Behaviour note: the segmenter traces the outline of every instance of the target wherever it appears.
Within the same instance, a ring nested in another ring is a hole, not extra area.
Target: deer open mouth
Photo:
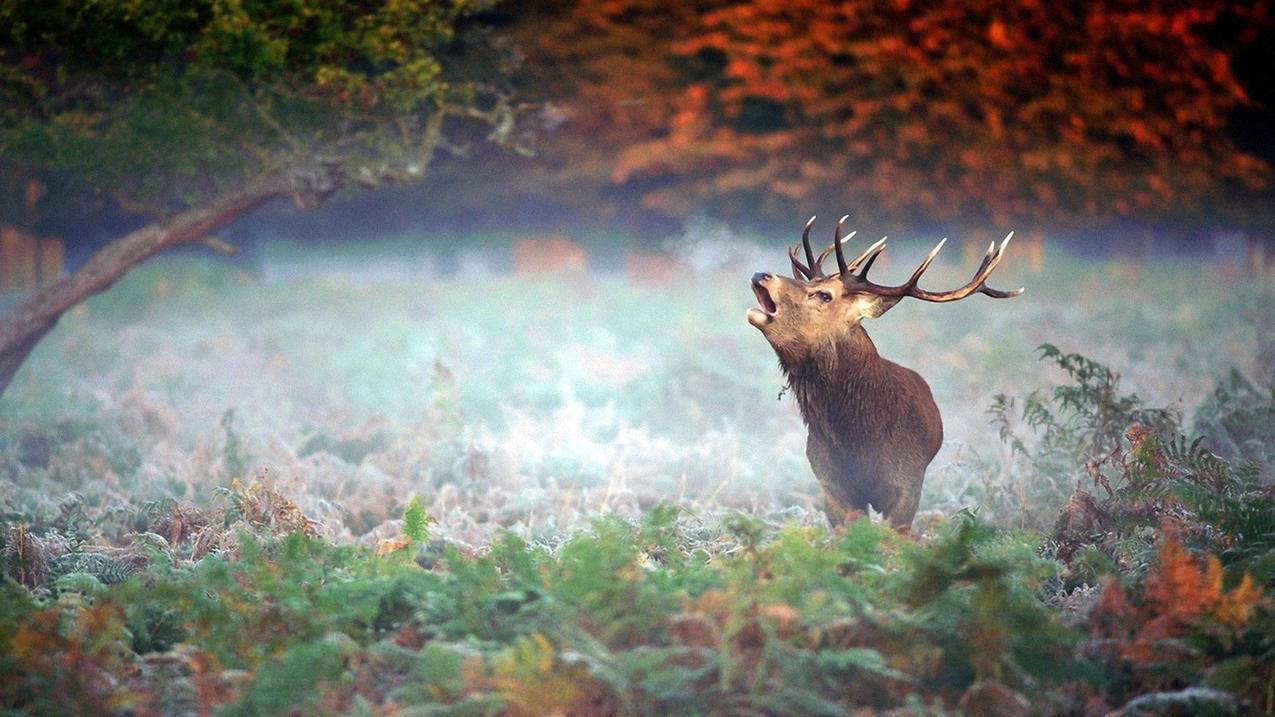
[[[760,308],[750,308],[747,313],[747,320],[755,326],[760,327],[771,322],[776,314],[777,306],[770,293],[755,277],[751,284],[752,289],[757,299]]]
[[[772,316],[776,313],[777,307],[768,290],[757,282],[752,282],[752,288],[754,293],[763,312],[768,315]]]

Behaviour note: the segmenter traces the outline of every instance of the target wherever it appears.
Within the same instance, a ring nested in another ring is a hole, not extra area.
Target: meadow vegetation
[[[901,306],[867,328],[883,355],[920,371],[934,388],[947,439],[930,472],[914,534],[901,536],[869,518],[828,530],[803,450],[805,433],[767,345],[743,319],[751,270],[778,268],[779,251],[736,241],[728,248],[691,246],[676,277],[625,276],[621,271],[527,282],[474,258],[500,254],[490,246],[428,256],[406,244],[308,253],[273,247],[240,264],[180,256],[154,262],[63,318],[0,400],[0,519],[5,577],[0,585],[0,708],[9,713],[487,715],[1229,714],[1275,714],[1275,493],[1275,295],[1269,285],[1194,262],[1133,263],[1051,255],[1046,275],[1005,264],[1001,283],[1030,288],[1022,299]],[[959,284],[966,265],[954,259],[931,270],[934,285]],[[924,249],[902,243],[893,274]]]

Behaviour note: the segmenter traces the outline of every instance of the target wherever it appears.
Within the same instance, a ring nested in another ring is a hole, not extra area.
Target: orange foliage
[[[1170,656],[1169,641],[1192,630],[1204,629],[1223,639],[1229,639],[1244,629],[1262,596],[1262,591],[1246,573],[1237,585],[1229,590],[1225,589],[1221,564],[1216,556],[1209,556],[1204,567],[1188,553],[1177,539],[1171,536],[1165,538],[1161,546],[1154,572],[1147,578],[1140,602],[1131,601],[1117,580],[1107,584],[1094,616],[1097,636],[1108,635],[1121,639],[1120,657],[1134,663],[1160,663]]]
[[[634,285],[656,288],[665,288],[673,286],[682,281],[692,272],[691,267],[678,257],[667,252],[631,250],[626,252],[625,261],[626,274]]]
[[[1266,3],[1129,1],[1124,3],[968,2],[899,3],[892,0],[697,0],[680,4],[647,0],[584,0],[532,10],[516,32],[532,70],[563,109],[564,124],[547,140],[545,155],[556,158],[547,187],[621,187],[639,191],[644,207],[678,217],[707,204],[725,213],[761,210],[788,217],[795,206],[846,206],[883,219],[959,219],[1002,224],[1015,220],[1073,220],[1215,211],[1236,187],[1249,192],[1269,186],[1270,166],[1238,149],[1225,134],[1228,111],[1248,101],[1231,68],[1231,52],[1246,36],[1217,43],[1215,25],[1226,21],[1253,32],[1271,19]]]
[[[544,237],[529,237],[517,241],[513,248],[515,274],[519,279],[532,280],[566,276],[583,276],[587,269],[587,257],[584,248],[563,235],[555,235]]]
[[[564,717],[604,717],[623,713],[604,686],[590,674],[588,668],[578,660],[565,660],[559,647],[539,632],[517,639],[514,644],[494,659],[489,672],[483,671],[481,661],[466,663],[466,682],[473,687],[498,693],[505,705],[500,714],[504,717],[537,717],[541,715],[560,715]]]
[[[52,702],[59,704],[71,714],[85,704],[98,705],[105,711],[133,706],[143,697],[119,684],[118,675],[128,674],[130,666],[128,646],[117,641],[124,615],[121,606],[107,599],[76,612],[73,619],[68,622],[59,607],[51,607],[36,613],[23,623],[11,637],[8,646],[12,663],[22,669],[0,678],[0,687],[16,689],[22,673],[44,677]]]

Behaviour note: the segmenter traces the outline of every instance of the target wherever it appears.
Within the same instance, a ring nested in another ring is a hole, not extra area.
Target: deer
[[[805,224],[801,245],[788,249],[793,278],[761,272],[752,275],[751,286],[758,305],[747,310],[746,320],[759,330],[774,350],[808,431],[806,455],[824,494],[824,510],[834,528],[873,509],[899,531],[908,532],[917,511],[925,472],[942,445],[943,433],[941,416],[928,384],[917,372],[881,357],[861,322],[878,318],[907,296],[936,304],[960,300],[977,293],[999,299],[1016,297],[1026,290],[999,291],[984,283],[1000,263],[1014,232],[1010,232],[998,246],[993,240],[972,280],[953,291],[936,292],[919,288],[918,283],[947,241],[943,239],[933,248],[906,282],[897,286],[876,284],[868,278],[869,269],[885,249],[885,236],[848,262],[842,245],[857,233],[841,236],[849,214],[836,223],[833,243],[816,257],[809,239],[815,216]],[[837,273],[826,275],[822,267],[830,254],[836,254]]]

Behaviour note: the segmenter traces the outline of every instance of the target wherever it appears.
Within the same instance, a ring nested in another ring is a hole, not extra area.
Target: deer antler
[[[837,256],[838,266],[838,274],[845,272],[847,267],[841,245],[856,235],[858,231],[851,231],[850,234],[843,237],[841,234],[844,224],[848,219],[850,215],[844,215],[837,223],[834,232],[834,242],[824,249],[817,258],[816,263],[821,267],[823,263],[829,255],[835,252]],[[862,256],[855,261],[860,261]],[[855,262],[849,263],[853,266]]]
[[[996,298],[1008,298],[1022,294],[1026,290],[1022,288],[1012,291],[1002,291],[986,286],[985,282],[1004,256],[1005,249],[1013,235],[1012,230],[998,247],[994,241],[990,244],[974,277],[963,287],[948,292],[934,292],[921,289],[917,286],[919,279],[928,269],[946,242],[946,237],[936,245],[904,284],[897,286],[883,286],[867,280],[867,274],[876,258],[884,248],[884,239],[870,247],[854,261],[849,271],[843,270],[840,275],[844,283],[855,291],[886,297],[910,297],[932,302],[945,302],[959,300],[977,292]],[[867,261],[858,275],[851,273],[860,263]]]
[[[816,217],[812,216],[806,224],[803,232],[801,248],[805,248],[806,264],[802,263],[798,257],[799,246],[794,246],[789,249],[789,256],[794,272],[794,278],[806,280],[828,278],[822,269],[823,262],[835,251],[838,257],[839,273],[844,273],[847,266],[840,248],[841,244],[853,238],[858,232],[854,231],[842,238],[841,231],[849,215],[845,215],[837,223],[834,235],[834,241],[816,257],[810,244],[809,234]],[[866,258],[869,266],[881,249],[886,239],[884,238],[871,246],[848,264],[849,270],[854,271]]]
[[[842,247],[842,230],[849,217],[848,213],[842,217],[837,223],[834,230],[834,239],[833,246],[835,251],[838,267],[838,273],[843,276],[848,275],[849,271]],[[851,231],[851,236],[858,232]]]
[[[884,251],[887,237],[883,237],[868,247],[852,260],[847,261],[841,244],[856,236],[855,230],[843,237],[842,232],[849,215],[845,215],[837,222],[834,232],[834,241],[816,257],[811,246],[809,236],[816,217],[812,216],[804,227],[801,245],[790,247],[789,252],[794,278],[808,280],[828,278],[821,267],[829,255],[835,253],[838,265],[838,274],[847,285],[857,291],[888,297],[900,297],[908,296],[931,302],[944,302],[958,300],[977,292],[996,298],[1008,298],[1022,294],[1026,288],[1003,292],[986,286],[985,281],[1003,258],[1005,249],[1013,235],[1012,230],[999,245],[992,241],[973,279],[960,289],[944,292],[934,292],[920,289],[917,284],[948,240],[943,239],[934,247],[905,283],[898,286],[885,286],[869,281],[867,275],[879,255]],[[804,250],[805,264],[799,257],[799,249]]]
[[[802,264],[797,255],[798,247],[794,246],[789,249],[789,254],[794,272],[794,278],[807,280],[817,278],[825,278],[821,269],[822,257],[816,262],[809,240],[810,231],[817,216],[812,216],[806,223],[802,237],[802,244],[804,248],[807,264]]]

